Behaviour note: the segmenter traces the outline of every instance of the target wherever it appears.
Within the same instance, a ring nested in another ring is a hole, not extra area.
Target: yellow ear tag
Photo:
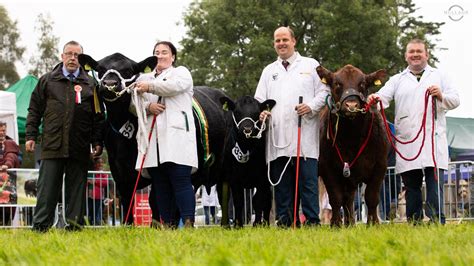
[[[327,82],[325,78],[322,78],[321,81],[323,84],[327,84]]]
[[[150,73],[152,71],[150,67],[147,66],[144,70],[144,73]]]
[[[378,79],[374,81],[374,85],[379,86],[381,85],[381,81]]]
[[[92,69],[89,64],[86,64],[84,67],[85,70],[88,71],[92,70]]]
[[[228,111],[228,102],[225,102],[223,105],[223,110]]]

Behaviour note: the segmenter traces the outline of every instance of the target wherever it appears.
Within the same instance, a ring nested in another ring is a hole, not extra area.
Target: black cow
[[[117,186],[122,205],[125,211],[128,209],[138,173],[134,168],[138,153],[137,148],[136,133],[138,126],[136,117],[128,111],[131,100],[131,95],[125,92],[127,88],[136,78],[140,72],[154,69],[158,58],[152,56],[138,63],[118,53],[116,53],[97,61],[85,54],[79,55],[79,61],[85,69],[92,69],[98,72],[98,78],[101,82],[99,86],[99,95],[106,105],[107,115],[107,127],[105,139],[105,144],[109,157],[109,162],[112,174]],[[194,114],[196,125],[196,134],[198,146],[199,169],[192,177],[193,185],[196,189],[203,184],[209,188],[216,183],[222,167],[225,132],[225,116],[218,99],[226,95],[222,91],[205,87],[196,87],[194,91],[194,97],[201,107],[205,115],[206,125],[198,126],[204,122]],[[150,184],[150,180],[141,177],[137,189],[142,188]],[[158,217],[158,211],[155,206],[150,206],[154,217]],[[133,217],[129,217],[128,223],[132,223]],[[203,130],[207,127],[207,133]],[[210,157],[205,159],[206,154]],[[205,154],[205,149],[209,151]]]
[[[357,68],[347,65],[334,73],[320,66],[317,68],[317,72],[323,82],[330,86],[332,99],[327,100],[329,107],[322,112],[321,117],[319,172],[326,186],[330,204],[333,210],[331,226],[340,226],[342,222],[339,210],[342,205],[344,212],[344,225],[354,225],[354,215],[353,204],[357,185],[363,182],[367,185],[365,192],[365,199],[368,209],[368,223],[378,223],[376,210],[379,200],[379,191],[385,175],[387,163],[388,142],[380,113],[374,108],[366,108],[366,98],[370,87],[375,84],[379,84],[381,79],[385,77],[385,71],[381,70],[367,75]]]
[[[267,100],[261,104],[251,96],[242,96],[234,103],[229,97],[224,97],[220,99],[221,103],[228,109],[226,116],[228,131],[224,159],[224,181],[229,182],[232,194],[235,211],[235,227],[243,227],[244,189],[257,189],[253,199],[253,205],[255,212],[255,218],[254,225],[269,224],[269,216],[271,208],[271,193],[270,184],[267,177],[267,171],[265,160],[265,139],[263,134],[265,127],[259,120],[259,115],[262,110],[270,110],[275,104],[275,100]],[[223,219],[228,218],[223,215]],[[223,221],[224,225],[228,221]]]
[[[30,180],[26,180],[24,184],[24,190],[27,197],[37,197],[37,179],[28,179]]]

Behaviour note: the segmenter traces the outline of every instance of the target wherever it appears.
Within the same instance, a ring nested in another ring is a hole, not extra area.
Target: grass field
[[[225,230],[218,227],[168,231],[145,228],[128,228],[86,229],[80,232],[66,232],[62,230],[52,230],[45,234],[38,234],[26,229],[0,230],[0,265],[474,265],[474,222],[468,224],[439,226],[435,225],[414,227],[406,224],[384,225],[369,227],[361,225],[352,228],[334,229],[324,226],[318,228],[290,230],[274,228],[245,228],[241,230]]]

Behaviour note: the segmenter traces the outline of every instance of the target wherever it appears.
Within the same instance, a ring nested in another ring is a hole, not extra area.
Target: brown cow
[[[365,109],[368,90],[372,85],[380,85],[380,80],[385,77],[385,70],[380,70],[367,75],[357,68],[350,65],[347,65],[334,73],[320,66],[316,70],[322,81],[330,87],[331,93],[327,100],[327,107],[321,113],[319,172],[327,188],[329,199],[333,212],[331,222],[331,226],[341,226],[342,221],[339,210],[342,205],[344,212],[344,222],[345,226],[354,224],[354,213],[353,204],[357,185],[363,182],[367,185],[365,192],[365,199],[368,209],[368,223],[378,223],[376,210],[379,200],[380,187],[383,181],[387,166],[388,142],[380,113],[375,108]]]

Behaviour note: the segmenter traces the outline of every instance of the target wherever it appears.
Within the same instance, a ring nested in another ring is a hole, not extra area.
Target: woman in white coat
[[[195,205],[195,199],[191,179],[191,173],[198,165],[194,119],[192,113],[193,82],[189,70],[183,66],[173,67],[176,61],[177,51],[174,45],[169,42],[161,41],[154,46],[154,55],[158,57],[158,64],[153,72],[141,76],[137,82],[135,87],[138,93],[144,93],[148,101],[145,105],[148,113],[151,117],[148,118],[147,132],[151,129],[152,116],[156,114],[156,123],[150,143],[145,166],[152,178],[151,204],[158,206],[161,217],[166,226],[175,226],[179,222],[175,218],[174,206],[177,206],[185,227],[192,227],[194,223]]]
[[[448,147],[446,133],[446,120],[445,115],[446,111],[456,108],[460,103],[459,95],[453,85],[443,73],[427,64],[429,56],[424,40],[414,39],[409,42],[406,48],[405,56],[408,66],[404,71],[390,78],[388,82],[375,94],[369,95],[368,102],[375,98],[381,99],[385,109],[393,99],[395,103],[395,125],[396,137],[400,140],[405,142],[411,140],[416,136],[421,125],[425,106],[424,100],[426,91],[429,91],[430,98],[435,97],[437,105],[437,119],[435,123],[435,148],[433,152],[431,139],[432,129],[432,102],[428,102],[426,118],[426,134],[421,152],[415,160],[409,161],[403,159],[397,153],[396,162],[396,173],[401,174],[406,188],[406,210],[408,222],[420,223],[423,218],[423,205],[421,188],[424,176],[426,185],[427,196],[426,203],[426,213],[431,221],[445,223],[445,217],[443,211],[443,171],[439,171],[437,175],[439,179],[439,186],[435,176],[433,155],[434,153],[438,169],[447,170],[448,164]],[[411,158],[416,156],[422,144],[423,139],[421,135],[415,141],[408,144],[397,144],[397,148],[404,157]]]

